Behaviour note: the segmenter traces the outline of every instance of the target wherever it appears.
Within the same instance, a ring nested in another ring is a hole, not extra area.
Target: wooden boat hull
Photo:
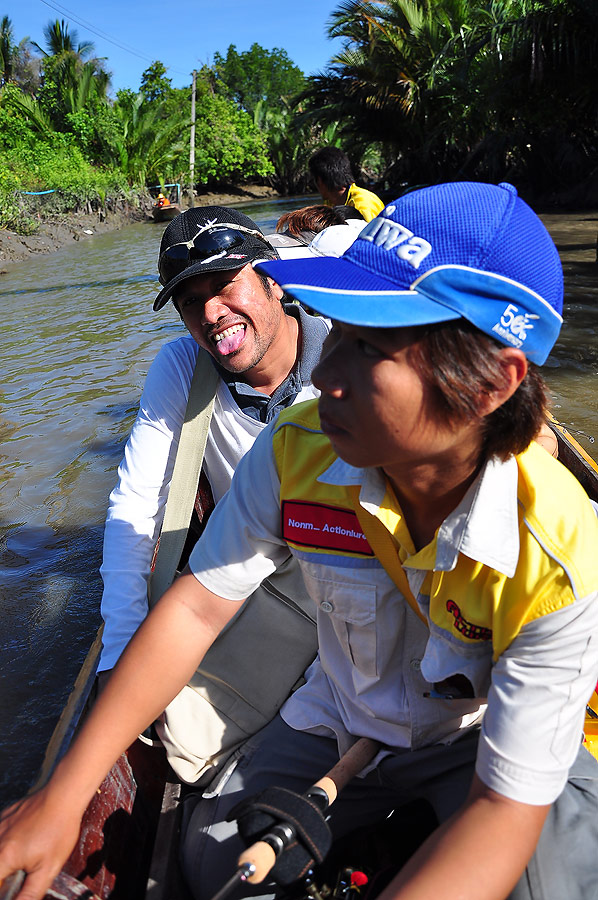
[[[59,896],[70,900],[74,886],[80,884],[100,900],[111,898],[143,899],[146,895],[151,874],[153,879],[155,898],[164,896],[158,886],[159,871],[151,872],[161,863],[157,855],[153,863],[158,827],[161,821],[166,824],[167,810],[162,807],[170,785],[180,787],[169,767],[163,749],[148,746],[138,740],[117,762],[104,781],[86,811],[82,824],[80,841],[67,862],[61,875],[67,879]],[[58,885],[54,884],[53,892],[57,891]]]
[[[575,476],[582,485],[592,500],[598,503],[598,464],[573,437],[553,416],[549,415],[548,423],[557,437],[559,452],[559,459]]]
[[[152,210],[152,215],[155,222],[162,222],[169,221],[176,217],[181,212],[181,208],[175,204],[171,204],[171,205],[163,207],[154,206]]]
[[[164,751],[137,741],[117,762],[99,789],[84,815],[79,843],[45,899],[63,900],[192,900],[177,864],[182,786],[168,765]],[[101,629],[86,660],[49,745],[36,788],[42,784],[68,745],[90,688],[101,645]],[[560,459],[580,481],[591,498],[598,503],[598,465],[566,430],[551,417],[549,423],[557,437]],[[415,850],[419,829],[423,838],[430,825],[429,816],[419,807],[410,810],[406,819],[396,816],[393,828],[403,828],[398,841],[396,833],[389,845],[393,847],[393,858],[396,864],[396,848],[404,844],[408,851],[407,856]],[[585,730],[586,746],[598,760],[598,694],[594,693],[590,701]],[[0,887],[0,900],[10,900],[18,892],[19,878],[14,876]],[[375,847],[381,872],[386,864],[379,847]],[[358,839],[363,845],[369,836],[364,834]]]

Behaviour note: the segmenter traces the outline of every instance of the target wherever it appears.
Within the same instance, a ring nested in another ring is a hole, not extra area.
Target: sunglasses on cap
[[[266,248],[272,249],[260,231],[232,223],[205,224],[190,241],[177,243],[165,249],[160,256],[158,266],[160,282],[164,285],[182,272],[192,263],[198,261],[207,262],[224,256],[231,250],[242,245],[246,241],[248,236],[252,236],[263,242]]]

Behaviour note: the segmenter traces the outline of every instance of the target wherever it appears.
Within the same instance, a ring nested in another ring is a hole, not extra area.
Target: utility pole
[[[192,75],[193,79],[192,84],[191,113],[190,148],[190,206],[194,208],[194,179],[195,157],[195,132],[196,110],[196,78],[197,74],[194,68]]]

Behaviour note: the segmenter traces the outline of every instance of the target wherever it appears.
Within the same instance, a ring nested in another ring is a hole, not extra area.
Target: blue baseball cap
[[[556,247],[540,219],[509,184],[492,185],[483,183],[457,182],[428,187],[405,194],[387,207],[361,231],[352,246],[339,258],[330,257],[261,262],[256,266],[274,279],[289,294],[321,314],[349,324],[373,327],[404,327],[443,322],[464,318],[503,344],[520,348],[531,361],[540,365],[547,359],[562,326],[563,282],[562,268]]]

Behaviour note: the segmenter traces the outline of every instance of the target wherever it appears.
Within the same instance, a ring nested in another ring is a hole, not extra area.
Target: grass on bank
[[[29,126],[18,113],[6,106],[0,106],[0,227],[26,235],[35,233],[41,220],[69,212],[110,210],[125,202],[137,206],[146,189],[130,187],[123,173],[116,167],[92,165],[84,156],[75,135],[51,130],[41,134]],[[53,191],[53,193],[36,196],[24,192],[38,192]]]

